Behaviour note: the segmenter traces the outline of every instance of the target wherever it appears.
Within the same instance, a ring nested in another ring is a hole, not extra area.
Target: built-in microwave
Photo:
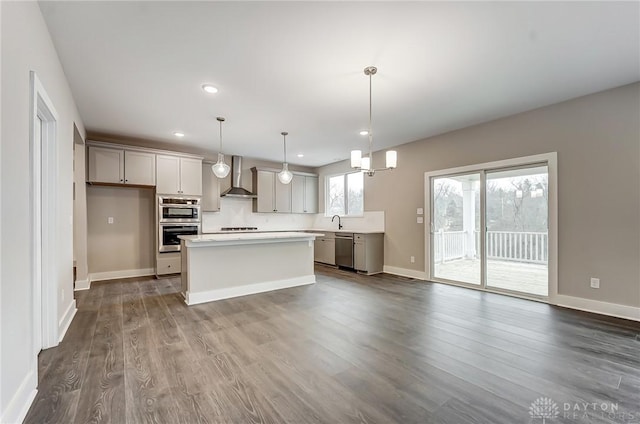
[[[180,251],[180,241],[179,236],[186,235],[197,235],[200,231],[200,224],[180,223],[160,223],[158,233],[158,246],[159,252],[175,252]]]
[[[158,223],[175,223],[200,222],[200,198],[195,197],[191,198],[179,197],[181,198],[172,198],[160,196],[158,198],[159,205],[158,208]]]

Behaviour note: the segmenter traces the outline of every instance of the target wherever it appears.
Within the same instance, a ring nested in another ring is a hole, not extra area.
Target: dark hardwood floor
[[[540,303],[386,275],[367,277],[325,267],[317,267],[318,284],[187,307],[178,292],[179,279],[142,279],[95,283],[89,291],[77,293],[78,311],[61,345],[40,354],[40,380],[38,394],[26,418],[26,423],[453,423],[542,423],[546,413],[546,423],[640,423],[640,324],[558,308]],[[536,411],[529,408],[539,398],[548,398],[558,409],[549,403]]]

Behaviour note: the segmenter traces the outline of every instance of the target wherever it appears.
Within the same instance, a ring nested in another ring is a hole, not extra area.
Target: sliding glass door
[[[432,179],[433,228],[432,243],[434,274],[436,278],[477,285],[481,285],[480,237],[480,173],[464,174]]]
[[[430,177],[430,250],[431,278],[437,281],[457,283],[495,291],[520,293],[535,297],[547,297],[549,284],[548,273],[549,240],[548,233],[548,197],[549,189],[547,164],[534,164],[509,168],[481,169],[471,172],[442,175]]]
[[[492,171],[487,171],[486,177],[486,286],[490,287],[540,296],[548,296],[548,174],[547,165],[530,167]]]

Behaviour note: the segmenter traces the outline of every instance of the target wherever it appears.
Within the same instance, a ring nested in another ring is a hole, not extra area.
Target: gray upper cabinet
[[[191,195],[198,196],[202,195],[202,160],[198,159],[167,155],[157,155],[157,179],[156,192],[159,194],[168,194]]]
[[[253,190],[257,197],[253,203],[253,212],[299,213],[317,213],[318,209],[318,177],[314,174],[310,174],[294,172],[293,178],[290,184],[282,184],[277,177],[279,170],[254,168],[252,168],[253,178]]]
[[[88,151],[88,182],[97,182],[119,184],[124,182],[124,150],[116,149],[112,149],[89,146]]]
[[[292,196],[292,213],[304,213],[305,209],[304,205],[305,201],[304,193],[305,187],[305,177],[301,175],[294,175],[291,182]]]
[[[180,158],[180,170],[181,194],[194,195],[198,196],[202,195],[202,160],[191,158]]]
[[[204,212],[215,212],[220,210],[220,181],[211,170],[211,163],[202,163],[202,193],[201,210]]]
[[[276,173],[274,176],[275,212],[283,213],[287,213],[291,212],[291,203],[292,199],[291,184],[282,184],[278,178]]]
[[[155,165],[156,155],[152,153],[131,150],[93,146],[88,146],[88,182],[95,183],[118,184],[124,184],[154,186],[156,183],[156,167]]]
[[[270,170],[263,170],[252,167],[253,179],[253,190],[257,197],[253,202],[253,212],[267,212],[287,213],[291,212],[291,184],[282,184],[277,177],[277,173]]]
[[[291,183],[292,195],[292,213],[318,213],[318,177],[311,175],[295,174]]]
[[[156,182],[156,155],[152,153],[124,150],[125,184],[131,184],[155,186]]]

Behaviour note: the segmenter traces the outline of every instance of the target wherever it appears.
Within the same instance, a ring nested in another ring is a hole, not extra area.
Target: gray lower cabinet
[[[156,253],[156,275],[160,276],[164,275],[180,273],[181,271],[181,257],[180,252],[164,252],[162,253]]]
[[[334,233],[324,233],[324,236],[316,237],[314,245],[314,261],[323,263],[331,265],[335,265],[335,237]]]
[[[384,256],[384,234],[379,233],[369,234],[360,234],[356,233],[354,236],[354,267],[357,271],[368,274],[373,274],[383,272]]]

